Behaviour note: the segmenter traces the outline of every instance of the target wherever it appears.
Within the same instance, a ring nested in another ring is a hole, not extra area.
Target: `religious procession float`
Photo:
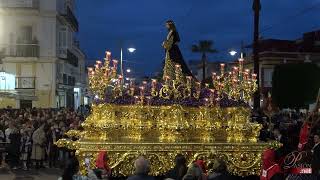
[[[191,76],[185,76],[182,72],[181,65],[175,64],[171,76],[167,71],[161,80],[153,79],[149,82],[144,81],[138,86],[132,78],[129,83],[125,83],[122,75],[117,74],[118,61],[111,59],[111,53],[107,51],[104,61],[97,61],[94,68],[88,68],[90,88],[95,97],[91,113],[81,126],[83,130],[71,130],[67,132],[68,139],[60,139],[56,144],[60,147],[65,147],[75,151],[80,163],[81,173],[86,173],[86,162],[89,158],[91,168],[95,167],[95,161],[100,151],[106,151],[109,159],[108,163],[112,169],[113,175],[120,176],[127,176],[134,173],[134,161],[140,156],[146,157],[151,163],[151,174],[157,176],[165,173],[175,165],[174,159],[177,154],[183,154],[189,163],[199,159],[203,160],[208,164],[215,163],[217,158],[222,159],[226,162],[230,172],[238,176],[258,175],[260,171],[262,153],[266,148],[277,145],[271,142],[267,143],[258,142],[258,138],[261,125],[250,121],[251,109],[248,103],[256,89],[256,75],[247,70],[243,70],[243,59],[239,58],[239,64],[229,72],[224,71],[226,66],[222,63],[220,72],[212,74],[212,84],[201,84]]]

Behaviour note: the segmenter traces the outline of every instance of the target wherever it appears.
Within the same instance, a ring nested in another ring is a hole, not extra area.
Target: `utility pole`
[[[202,77],[203,75],[202,80],[202,86],[205,87],[206,72],[206,62],[207,60],[206,55],[204,52],[202,55],[202,73],[203,71]]]
[[[261,5],[260,0],[254,0],[252,8],[254,12],[254,30],[253,49],[253,54],[254,68],[254,72],[257,76],[257,85],[258,89],[257,90],[254,94],[254,109],[256,110],[260,108],[260,83],[259,62],[259,25]]]

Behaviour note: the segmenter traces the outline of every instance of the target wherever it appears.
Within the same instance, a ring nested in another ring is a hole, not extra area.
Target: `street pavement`
[[[0,169],[0,180],[57,180],[61,175],[61,170],[59,169],[49,169],[31,170],[27,171],[21,170],[22,169],[16,170]]]

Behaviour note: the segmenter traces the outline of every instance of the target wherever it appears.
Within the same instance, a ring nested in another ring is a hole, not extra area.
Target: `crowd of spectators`
[[[71,129],[79,129],[81,124],[90,111],[89,107],[81,106],[77,111],[65,108],[59,109],[39,109],[35,108],[29,109],[13,109],[9,108],[0,110],[0,166],[8,165],[12,170],[20,168],[24,170],[45,168],[49,167],[64,168],[61,180],[76,179],[100,179],[107,176],[110,172],[103,167],[98,170],[92,170],[88,169],[88,177],[77,175],[79,170],[79,162],[75,157],[73,152],[63,148],[59,148],[53,143],[61,138],[65,137],[64,133]],[[288,153],[298,150],[312,151],[313,155],[315,151],[319,151],[320,146],[316,147],[318,141],[319,145],[320,116],[320,112],[314,112],[310,114],[294,111],[283,111],[267,116],[262,111],[252,112],[252,120],[262,124],[259,139],[266,142],[270,140],[274,140],[283,144],[280,148],[265,152],[268,162],[262,164],[268,167],[274,164],[279,164],[278,170],[283,170],[281,164]],[[227,170],[227,167],[224,161],[218,160],[214,164],[215,167],[209,167],[201,160],[196,161],[188,167],[185,157],[179,154],[176,158],[176,166],[166,174],[166,178],[179,180],[200,179],[210,179],[214,180],[225,179],[232,179]],[[136,170],[135,175],[129,178],[129,180],[149,179],[152,180],[155,178],[147,175],[150,169],[150,163],[141,156],[134,163]],[[303,134],[303,129],[307,129],[306,140],[301,143],[301,134]],[[319,164],[319,159],[311,161]],[[214,170],[208,173],[208,169]],[[284,178],[284,174],[279,179]],[[104,169],[104,171],[99,170]]]
[[[53,143],[64,137],[64,133],[71,129],[78,129],[88,113],[90,112],[89,107],[81,106],[78,111],[76,111],[69,109],[39,109],[35,108],[29,109],[13,109],[9,108],[0,110],[0,166],[8,165],[12,170],[20,168],[24,170],[28,170],[32,168],[38,169],[48,167],[58,167],[63,168],[70,153],[67,149],[59,148]]]

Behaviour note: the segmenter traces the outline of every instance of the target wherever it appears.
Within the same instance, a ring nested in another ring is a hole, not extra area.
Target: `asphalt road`
[[[61,170],[59,169],[49,169],[31,170],[27,171],[21,170],[10,170],[10,171],[7,169],[0,169],[0,180],[57,180],[59,176],[60,178],[61,172]]]

